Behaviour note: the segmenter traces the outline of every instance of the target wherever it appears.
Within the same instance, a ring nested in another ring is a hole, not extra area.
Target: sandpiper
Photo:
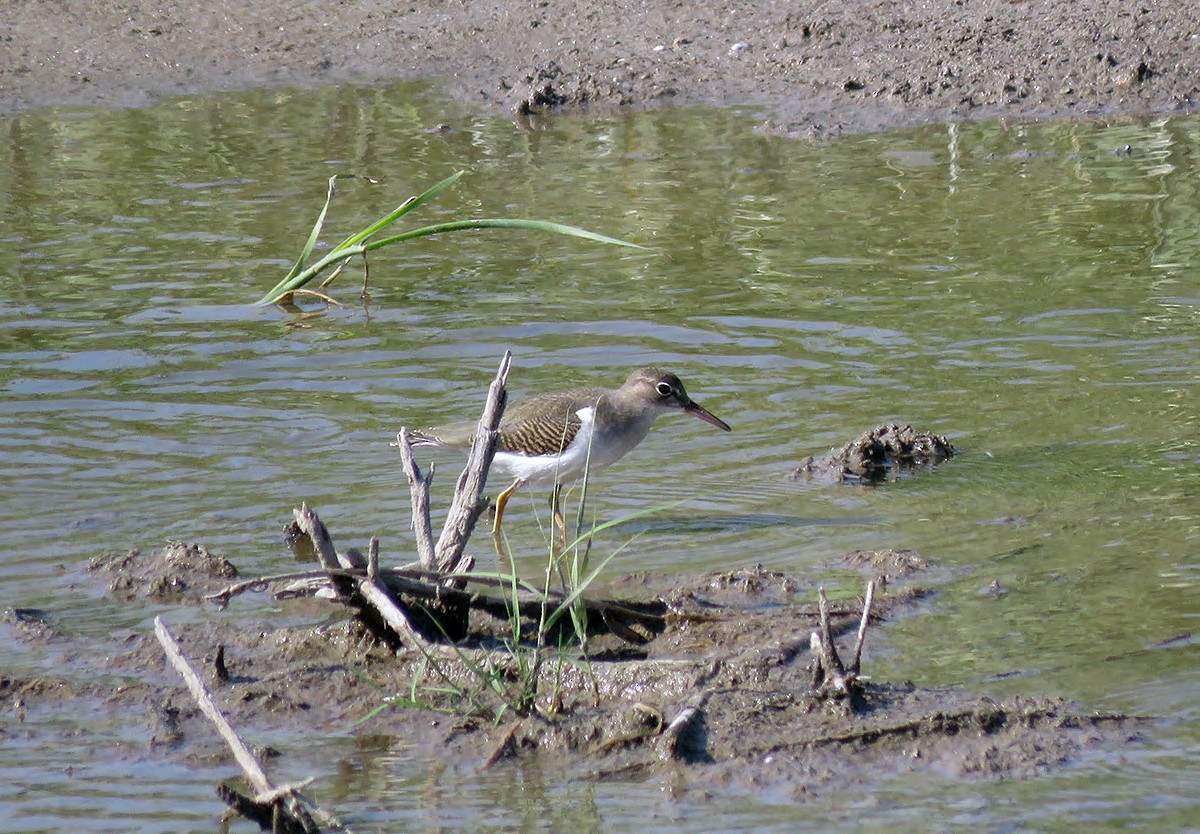
[[[633,372],[619,389],[589,387],[546,393],[514,404],[506,409],[498,428],[499,441],[490,472],[501,474],[513,482],[497,496],[493,535],[498,535],[504,508],[510,496],[522,485],[559,487],[583,476],[586,467],[590,472],[613,463],[637,446],[647,435],[656,417],[669,412],[687,412],[727,432],[730,426],[690,399],[678,376],[657,368],[644,368]],[[412,432],[409,436],[415,446],[428,445],[465,450],[470,447],[478,423],[468,422]]]

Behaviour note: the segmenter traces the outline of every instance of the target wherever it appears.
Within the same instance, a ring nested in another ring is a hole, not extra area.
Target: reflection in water
[[[805,575],[855,547],[913,547],[951,571],[929,613],[894,623],[875,675],[1070,695],[1096,707],[1179,714],[1181,722],[1118,787],[1109,762],[1080,768],[1052,781],[968,788],[890,783],[845,821],[843,805],[765,796],[714,799],[704,815],[662,801],[660,786],[575,782],[528,766],[478,776],[413,760],[390,739],[313,765],[356,775],[332,790],[349,801],[377,796],[380,822],[437,811],[433,828],[645,830],[709,829],[827,830],[908,820],[919,829],[956,816],[1042,828],[1087,797],[1120,797],[1087,806],[1095,827],[1180,828],[1171,806],[1196,812],[1197,669],[1194,643],[1161,641],[1193,629],[1198,539],[1196,468],[1200,122],[939,125],[813,144],[754,135],[743,111],[686,110],[552,121],[538,133],[455,109],[423,86],[181,97],[141,111],[37,111],[0,120],[0,250],[6,281],[0,311],[0,585],[5,600],[54,612],[66,634],[102,641],[145,627],[145,612],[110,604],[78,572],[85,557],[174,538],[201,542],[253,574],[288,566],[278,531],[298,501],[309,500],[352,545],[379,533],[388,558],[407,559],[407,492],[391,440],[397,429],[474,418],[503,350],[513,349],[512,395],[622,379],[632,368],[658,364],[677,370],[736,431],[716,443],[705,426],[676,422],[597,477],[587,508],[601,522],[660,504],[671,509],[609,529],[597,548],[621,551],[610,570],[702,571],[760,564]],[[468,175],[414,217],[420,224],[467,216],[547,217],[649,245],[652,252],[625,251],[552,236],[482,232],[407,243],[371,256],[372,300],[357,302],[358,263],[333,288],[345,305],[308,318],[248,306],[289,268],[336,172],[372,174],[382,184],[344,183],[326,225],[334,241],[458,168]],[[948,435],[964,454],[938,470],[873,489],[789,483],[784,476],[802,459],[890,419]],[[29,799],[19,784],[58,785],[29,749],[0,750],[0,800],[31,825],[62,827],[53,786]],[[516,496],[504,522],[518,565],[536,571],[544,551],[545,499]],[[210,776],[168,772],[156,788],[210,810]],[[116,810],[133,801],[105,769],[89,787]],[[434,500],[444,507],[458,460],[441,459]],[[9,662],[34,675],[45,660],[21,650]]]

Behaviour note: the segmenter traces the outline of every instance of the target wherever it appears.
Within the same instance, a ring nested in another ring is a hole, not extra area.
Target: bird
[[[552,486],[556,518],[561,530],[564,524],[555,501],[561,486],[622,458],[645,438],[658,415],[674,412],[690,414],[728,433],[732,427],[691,399],[678,376],[660,368],[648,367],[633,371],[619,388],[585,387],[553,391],[516,402],[505,410],[498,427],[498,443],[489,473],[497,473],[512,481],[497,497],[492,534],[498,538],[505,506],[513,493],[522,486]],[[464,422],[410,432],[412,445],[467,450],[471,446],[478,423]]]

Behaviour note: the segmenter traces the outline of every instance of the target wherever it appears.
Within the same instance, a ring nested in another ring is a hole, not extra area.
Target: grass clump
[[[619,246],[643,249],[647,247],[576,227],[551,221],[507,218],[466,219],[435,224],[381,237],[375,237],[394,223],[456,182],[465,172],[457,171],[420,194],[409,198],[391,211],[366,227],[350,235],[319,258],[312,260],[332,201],[337,179],[358,178],[357,175],[335,174],[328,179],[327,197],[305,244],[296,260],[284,278],[255,303],[261,305],[279,303],[300,292],[315,295],[331,302],[331,298],[318,291],[306,289],[306,285],[324,273],[332,271],[321,285],[323,290],[353,258],[399,242],[432,235],[479,229],[497,228],[554,233]]]

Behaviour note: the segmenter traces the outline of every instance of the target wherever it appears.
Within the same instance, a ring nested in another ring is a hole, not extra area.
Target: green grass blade
[[[603,559],[587,573],[587,575],[572,588],[570,593],[561,600],[542,626],[543,630],[548,631],[563,616],[568,613],[573,605],[586,591],[612,559],[628,547],[638,538],[640,534],[632,537]],[[564,554],[577,547],[588,542],[596,534],[613,526],[679,506],[683,500],[644,509],[595,526],[563,548]]]
[[[329,178],[326,199],[301,253],[285,277],[255,304],[261,305],[273,303],[285,294],[301,287],[334,262],[362,252],[342,252],[372,235],[435,196],[458,180],[465,172],[457,171],[417,196],[411,197],[391,212],[357,233],[353,234],[336,246],[315,266],[306,271],[305,266],[319,239],[334,194],[337,178],[356,178],[352,174],[335,174]]]
[[[337,179],[342,175],[335,174],[329,178],[328,183],[326,200],[311,231],[306,243],[298,257],[286,275],[264,298],[276,299],[283,294],[283,288],[300,274],[317,243],[332,200]],[[264,302],[260,300],[259,305]]]
[[[367,242],[373,236],[405,215],[439,194],[458,180],[465,172],[457,171],[420,194],[410,198],[365,228],[349,236],[312,265],[309,261],[316,246],[334,194],[336,180],[355,175],[335,175],[329,178],[326,201],[300,255],[282,280],[255,303],[260,306],[275,303],[284,296],[301,288],[327,269],[348,259],[398,242],[438,234],[475,229],[498,228],[555,233],[605,244],[641,249],[648,247],[572,226],[550,221],[498,218],[455,221],[427,226]]]
[[[424,227],[373,241],[363,247],[367,252],[399,241],[437,234],[457,231],[490,228],[520,229],[553,233],[590,240],[601,243],[639,249],[648,249],[648,247],[590,231],[582,228],[549,221],[500,218],[482,218],[473,220],[453,221]]]
[[[354,256],[361,254],[365,251],[364,246],[360,244],[335,252],[329,252],[319,260],[288,280],[282,281],[255,303],[259,307],[277,302],[282,296],[299,289],[332,266]]]
[[[351,235],[331,250],[335,252],[354,245],[366,239],[429,200],[457,181],[465,172],[460,170],[442,180],[419,195],[414,196],[409,198],[386,215],[359,232]]]
[[[289,278],[300,272],[316,245],[334,195],[336,187],[336,182],[340,175],[335,174],[328,179],[327,194],[324,204],[312,229],[304,247],[288,274]]]
[[[573,605],[586,591],[599,574],[608,564],[615,557],[638,537],[635,536],[601,560],[599,564],[580,582],[571,590],[570,594],[563,598],[555,609],[547,618],[542,628],[546,631],[550,630],[564,614],[569,613]]]

